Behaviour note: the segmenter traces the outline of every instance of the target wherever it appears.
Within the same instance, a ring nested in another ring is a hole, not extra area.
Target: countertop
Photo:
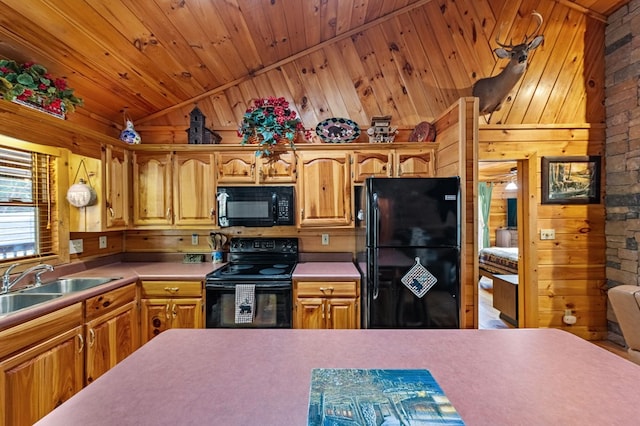
[[[351,280],[360,279],[360,274],[355,265],[350,262],[301,262],[297,264],[293,274],[293,279],[346,279]]]
[[[138,279],[157,280],[203,280],[208,273],[222,266],[224,264],[213,264],[209,262],[201,263],[161,262],[117,262],[97,267],[55,276],[55,278],[70,277],[118,277],[114,281],[82,291],[68,294],[48,302],[4,316],[0,316],[0,330],[40,316],[107,291],[112,290],[137,281]],[[50,275],[45,275],[45,282],[51,280]]]
[[[72,293],[45,303],[4,316],[0,316],[0,330],[4,329],[54,311],[94,296],[129,284],[138,280],[203,280],[208,273],[225,265],[225,263],[213,264],[209,262],[197,263],[165,262],[115,262],[95,267],[84,269],[81,264],[64,265],[59,269],[54,270],[55,275],[48,273],[44,275],[45,282],[55,278],[72,277],[117,277],[118,279],[83,291]],[[356,267],[351,262],[300,262],[294,271],[293,278],[354,279],[359,279],[360,275]]]
[[[636,425],[640,414],[637,397],[640,380],[640,367],[568,332],[551,329],[468,330],[319,330],[173,329],[162,333],[45,417],[37,424],[41,426],[176,424],[259,425],[306,425],[311,373],[313,368],[349,368],[428,369],[467,425],[541,425],[560,424],[583,425]]]

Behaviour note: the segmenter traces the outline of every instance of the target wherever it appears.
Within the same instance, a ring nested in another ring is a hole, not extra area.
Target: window
[[[54,243],[56,236],[57,228],[53,226],[56,212],[55,205],[55,198],[52,193],[55,186],[53,168],[53,160],[51,156],[39,153],[22,151],[0,147],[0,261],[10,259],[22,259],[49,255],[54,254]]]

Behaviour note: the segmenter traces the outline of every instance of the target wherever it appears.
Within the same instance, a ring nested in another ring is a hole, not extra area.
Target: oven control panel
[[[298,254],[298,238],[232,238],[230,241],[230,252],[235,253],[287,253]]]

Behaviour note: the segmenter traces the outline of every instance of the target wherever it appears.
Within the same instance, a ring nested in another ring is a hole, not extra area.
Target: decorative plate
[[[344,118],[337,118],[333,117],[325,120],[319,123],[316,128],[316,133],[324,142],[331,143],[347,143],[356,140],[360,135],[360,130],[357,124],[351,120]]]
[[[431,123],[424,121],[416,126],[412,132],[409,137],[409,142],[431,142],[435,141],[435,129]]]

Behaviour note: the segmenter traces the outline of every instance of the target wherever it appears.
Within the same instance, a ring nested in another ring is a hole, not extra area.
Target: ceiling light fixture
[[[505,190],[516,190],[518,189],[517,185],[513,180],[506,185]]]

